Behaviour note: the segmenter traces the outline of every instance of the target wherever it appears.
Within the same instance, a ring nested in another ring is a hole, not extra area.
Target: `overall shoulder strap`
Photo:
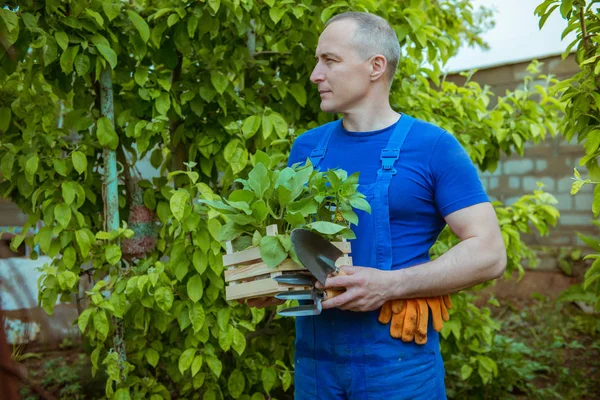
[[[326,153],[328,144],[331,136],[334,130],[342,124],[342,119],[340,119],[329,123],[324,126],[325,133],[324,133],[315,149],[313,149],[309,157],[314,169],[317,168],[318,165],[324,157]]]
[[[415,123],[415,119],[403,113],[400,119],[386,146],[382,151],[380,156],[381,162],[381,168],[379,172],[384,173],[390,173],[395,176],[396,172],[394,165],[399,157],[400,151],[407,136],[410,130]]]

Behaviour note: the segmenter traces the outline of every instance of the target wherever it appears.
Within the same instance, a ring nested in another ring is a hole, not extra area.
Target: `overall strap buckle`
[[[382,150],[381,154],[380,159],[382,163],[382,171],[390,171],[394,174],[396,174],[396,170],[397,169],[393,168],[396,161],[399,157],[400,149],[386,149],[388,148]]]

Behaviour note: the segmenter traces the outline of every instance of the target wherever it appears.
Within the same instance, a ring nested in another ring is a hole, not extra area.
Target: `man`
[[[452,135],[435,126],[394,111],[389,105],[389,92],[400,55],[400,48],[394,31],[384,19],[371,14],[350,12],[335,16],[327,22],[316,49],[317,63],[311,76],[321,96],[321,109],[326,112],[342,114],[342,119],[306,132],[295,141],[290,156],[289,165],[309,159],[318,169],[341,168],[351,173],[360,171],[359,188],[372,206],[372,214],[359,212],[359,224],[353,227],[357,237],[352,243],[353,267],[342,267],[348,276],[329,277],[326,288],[346,288],[343,294],[323,302],[324,313],[315,317],[296,318],[295,399],[445,399],[444,370],[440,354],[438,332],[428,328],[423,345],[390,336],[390,328],[377,320],[383,303],[397,299],[429,298],[449,294],[501,276],[505,270],[506,254],[495,213],[479,181],[476,170],[464,150]],[[461,240],[459,244],[433,262],[427,253],[446,223]],[[269,299],[250,301],[252,307],[273,304]]]

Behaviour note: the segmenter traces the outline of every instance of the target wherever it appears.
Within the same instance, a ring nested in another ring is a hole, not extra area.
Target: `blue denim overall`
[[[389,324],[378,323],[379,310],[368,312],[354,312],[337,309],[328,309],[316,317],[296,317],[295,381],[295,400],[326,400],[341,399],[362,400],[445,399],[443,362],[439,353],[439,336],[433,329],[429,329],[427,343],[423,346],[390,337]],[[353,227],[356,237],[352,242],[353,265],[392,270],[392,251],[388,191],[392,179],[396,173],[394,166],[400,155],[400,150],[415,120],[403,114],[381,155],[381,168],[374,183],[358,186],[372,207],[372,214],[358,211],[359,224]],[[341,119],[329,124],[317,147],[309,156],[313,165],[316,169],[325,156],[331,135],[342,123]]]

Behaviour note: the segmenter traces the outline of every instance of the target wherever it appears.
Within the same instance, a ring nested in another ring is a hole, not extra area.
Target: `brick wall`
[[[570,246],[583,244],[575,233],[598,234],[598,230],[590,223],[593,217],[591,210],[593,188],[587,184],[576,196],[569,195],[572,182],[573,168],[577,167],[585,178],[586,172],[584,168],[579,167],[579,160],[584,154],[582,146],[573,141],[569,144],[561,137],[554,138],[548,137],[545,141],[535,145],[527,142],[523,158],[518,155],[503,156],[495,172],[481,174],[481,180],[491,198],[499,200],[509,205],[525,194],[532,193],[537,187],[537,182],[543,183],[544,190],[553,194],[558,200],[557,207],[561,214],[559,223],[549,236],[528,235],[526,239],[529,244],[553,246]],[[506,90],[513,90],[519,87],[528,73],[526,68],[530,61],[527,61],[481,69],[473,76],[473,80],[483,85],[489,85],[496,94],[504,94]],[[564,79],[574,75],[579,70],[572,54],[563,61],[560,56],[552,56],[541,59],[543,73],[555,75],[558,79]],[[461,84],[465,78],[457,74],[449,75],[448,80]]]

